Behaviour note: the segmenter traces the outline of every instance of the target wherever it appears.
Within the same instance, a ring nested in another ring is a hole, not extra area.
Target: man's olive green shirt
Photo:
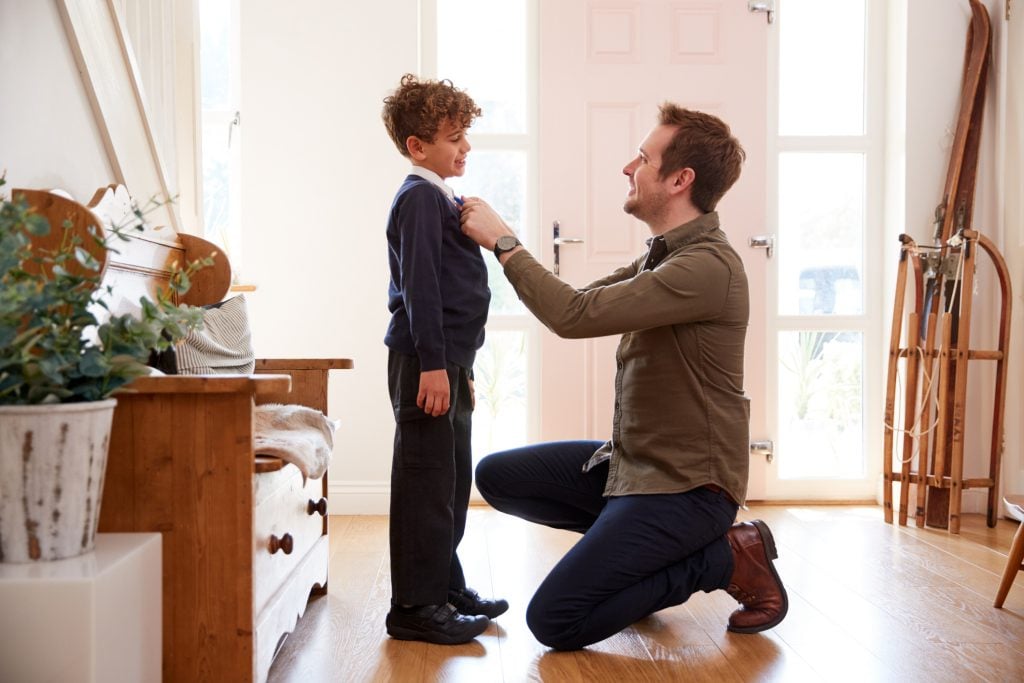
[[[528,309],[554,333],[570,339],[622,334],[616,353],[615,402],[611,439],[596,452],[586,468],[610,459],[605,496],[683,492],[709,484],[720,486],[740,505],[745,501],[749,464],[749,401],[743,390],[744,344],[749,315],[748,283],[742,262],[719,227],[718,214],[712,211],[664,234],[664,257],[656,253],[656,237],[648,254],[579,290],[555,277],[525,250],[512,255],[504,265],[505,274]]]

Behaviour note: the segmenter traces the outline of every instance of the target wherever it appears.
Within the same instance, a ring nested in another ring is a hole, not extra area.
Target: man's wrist
[[[522,251],[525,251],[525,247],[520,244],[514,248],[508,251],[503,252],[498,258],[499,264],[504,266],[506,262],[516,254]]]
[[[522,244],[518,238],[513,235],[503,235],[497,238],[493,251],[495,255],[500,261],[503,254],[510,252],[518,247]]]

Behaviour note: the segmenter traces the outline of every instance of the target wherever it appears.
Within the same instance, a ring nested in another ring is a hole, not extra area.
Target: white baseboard
[[[384,515],[389,514],[390,499],[390,481],[343,481],[329,483],[329,515]]]
[[[987,514],[988,498],[988,489],[967,489],[962,492],[961,505],[961,513],[970,513]],[[997,516],[1001,511],[1001,502],[997,507]]]

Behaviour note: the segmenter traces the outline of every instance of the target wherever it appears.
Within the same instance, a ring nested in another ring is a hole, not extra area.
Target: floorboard
[[[1005,519],[989,530],[982,515],[964,515],[961,534],[885,524],[880,506],[763,506],[741,511],[741,519],[763,518],[773,530],[781,554],[777,566],[790,598],[790,614],[777,628],[759,635],[730,634],[724,624],[737,603],[724,592],[694,595],[687,603],[649,616],[614,636],[579,652],[554,652],[535,641],[525,624],[525,609],[535,587],[578,537],[574,534],[538,527],[482,507],[473,507],[460,553],[470,584],[483,594],[505,597],[512,607],[473,643],[450,647],[390,640],[383,628],[390,592],[386,516],[331,517],[331,571],[328,595],[315,599],[298,628],[285,643],[271,670],[270,681],[514,683],[529,681],[568,683],[658,681],[761,682],[846,681],[953,682],[1024,680],[1024,571],[1019,575],[1002,610],[993,609],[992,603],[1016,524]]]

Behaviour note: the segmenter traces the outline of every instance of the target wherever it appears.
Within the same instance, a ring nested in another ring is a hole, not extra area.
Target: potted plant
[[[27,562],[72,557],[93,550],[114,405],[113,392],[148,370],[145,364],[152,352],[167,349],[174,341],[202,323],[199,309],[173,303],[174,297],[187,291],[192,273],[212,262],[212,256],[175,270],[169,289],[152,300],[142,297],[140,315],[106,315],[101,282],[108,252],[116,252],[116,241],[143,227],[143,212],[136,209],[131,225],[108,226],[109,232],[92,219],[85,240],[66,221],[54,226],[18,195],[7,200],[0,175],[0,562]],[[68,200],[62,200],[91,216],[90,212]]]

